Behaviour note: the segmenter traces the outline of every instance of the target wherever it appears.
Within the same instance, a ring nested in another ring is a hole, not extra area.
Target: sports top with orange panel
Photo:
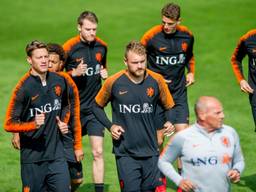
[[[96,117],[109,129],[114,124],[122,126],[125,131],[119,140],[113,140],[113,153],[117,156],[148,157],[154,156],[159,154],[156,135],[156,128],[154,120],[157,102],[160,102],[163,107],[167,112],[166,117],[168,121],[169,116],[168,113],[174,104],[172,97],[162,76],[149,70],[146,70],[144,80],[138,84],[134,83],[130,78],[126,70],[122,70],[106,80],[103,86],[97,95],[95,100],[97,105],[101,108],[105,107],[110,100],[112,108],[112,122],[109,121],[106,116],[102,116],[95,113]]]

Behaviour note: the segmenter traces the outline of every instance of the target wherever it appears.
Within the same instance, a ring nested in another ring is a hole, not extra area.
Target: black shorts
[[[182,100],[173,101],[175,102],[175,103],[174,107],[171,110],[171,123],[174,124],[189,124],[189,110],[188,103],[186,99]],[[166,122],[165,113],[165,112],[162,106],[161,105],[157,105],[156,110],[155,120],[157,129],[162,129],[165,122]]]
[[[44,191],[53,192],[70,192],[70,177],[69,175],[67,163],[65,159],[59,159],[57,160],[50,161],[46,161],[35,163],[33,163],[21,164],[21,175],[22,179],[23,191],[36,192]]]
[[[70,175],[71,181],[73,180],[82,179],[83,177],[82,167],[82,163],[80,162],[71,162],[67,161],[68,165],[68,167]]]
[[[152,191],[158,186],[162,185],[160,174],[160,172],[157,166],[158,160],[158,156],[146,157],[140,157],[120,156],[116,156],[116,162],[120,186],[122,192],[137,191],[147,191],[152,190]]]
[[[87,116],[83,116],[81,115],[82,134],[82,136],[86,135],[87,134],[90,136],[99,136],[104,137],[104,133],[105,129],[103,125],[99,122],[93,114]]]

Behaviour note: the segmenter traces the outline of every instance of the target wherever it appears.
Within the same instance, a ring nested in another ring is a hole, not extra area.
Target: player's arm
[[[171,180],[184,191],[188,191],[196,188],[195,187],[195,186],[190,180],[182,178],[183,177],[179,175],[172,164],[174,163],[176,159],[182,155],[182,149],[184,142],[184,138],[178,134],[176,135],[175,135],[173,140],[171,143],[167,144],[160,156],[159,158],[158,165],[159,168],[162,173]]]
[[[82,130],[80,120],[80,107],[79,92],[74,81],[73,81],[71,77],[70,77],[64,73],[61,73],[64,77],[67,82],[68,94],[68,102],[70,107],[67,109],[69,109],[70,117],[68,117],[68,114],[64,115],[64,122],[68,123],[70,125],[69,128],[69,132],[70,130],[73,134],[74,140],[74,150],[82,150]]]
[[[105,53],[101,60],[101,65],[100,74],[102,79],[104,80],[108,78],[107,62],[107,47],[105,47]]]
[[[35,119],[35,120],[30,121],[28,122],[24,122],[20,119],[22,119],[22,114],[23,114],[26,107],[27,102],[29,102],[27,97],[26,97],[24,89],[22,86],[22,82],[19,82],[17,86],[15,88],[13,92],[7,109],[6,116],[4,124],[4,129],[8,132],[26,132],[35,130],[39,128],[44,122],[44,114],[37,115]]]
[[[231,59],[231,63],[233,71],[238,82],[240,86],[241,91],[245,92],[246,93],[253,93],[254,90],[252,88],[245,79],[244,76],[243,72],[242,61],[246,55],[246,50],[245,43],[243,39],[243,37],[241,37],[239,42],[232,55]]]
[[[188,46],[187,59],[187,63],[186,68],[187,66],[187,72],[188,70],[186,77],[186,86],[188,86],[192,85],[195,81],[195,76],[194,78],[195,72],[195,60],[193,52],[194,41],[194,37],[193,34],[191,37],[191,41],[189,47]]]
[[[232,169],[228,172],[228,176],[232,182],[236,183],[237,182],[240,180],[240,175],[244,169],[245,166],[244,159],[241,149],[240,144],[239,137],[235,131],[234,133],[235,142],[234,145],[234,151],[232,161]]]
[[[111,97],[111,91],[114,79],[110,78],[108,79],[107,79],[98,93],[95,99],[95,102],[93,106],[93,112],[97,119],[111,132],[112,138],[118,140],[124,131],[124,130],[121,126],[113,124],[108,118],[104,110],[104,108],[107,104],[109,101]]]

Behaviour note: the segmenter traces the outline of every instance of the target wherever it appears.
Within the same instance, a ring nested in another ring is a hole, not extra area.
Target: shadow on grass
[[[94,184],[95,183],[88,183],[81,185],[79,188],[78,192],[94,192],[95,191]],[[109,184],[104,184],[104,191],[106,192],[110,192],[109,189]]]
[[[242,177],[241,178],[241,182],[236,185],[239,185],[240,187],[244,187],[249,188],[254,192],[256,192],[256,174],[251,175]]]

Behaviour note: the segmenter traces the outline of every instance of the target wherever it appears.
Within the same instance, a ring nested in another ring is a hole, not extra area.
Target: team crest
[[[222,138],[221,136],[221,141],[224,146],[226,147],[230,147],[230,141],[228,137],[224,136]]]
[[[222,158],[222,162],[223,164],[227,164],[231,162],[232,158],[227,154],[224,154]]]
[[[183,42],[181,46],[182,50],[182,51],[186,52],[188,47],[188,44],[185,42]]]
[[[26,186],[23,188],[23,192],[30,192],[30,187]]]
[[[58,97],[61,96],[62,89],[60,85],[56,85],[55,88],[55,93]]]
[[[97,61],[98,62],[100,63],[102,59],[102,55],[99,51],[98,54],[97,52],[95,56]]]
[[[147,88],[147,96],[152,97],[154,94],[154,89],[152,87],[148,87],[150,88]]]

